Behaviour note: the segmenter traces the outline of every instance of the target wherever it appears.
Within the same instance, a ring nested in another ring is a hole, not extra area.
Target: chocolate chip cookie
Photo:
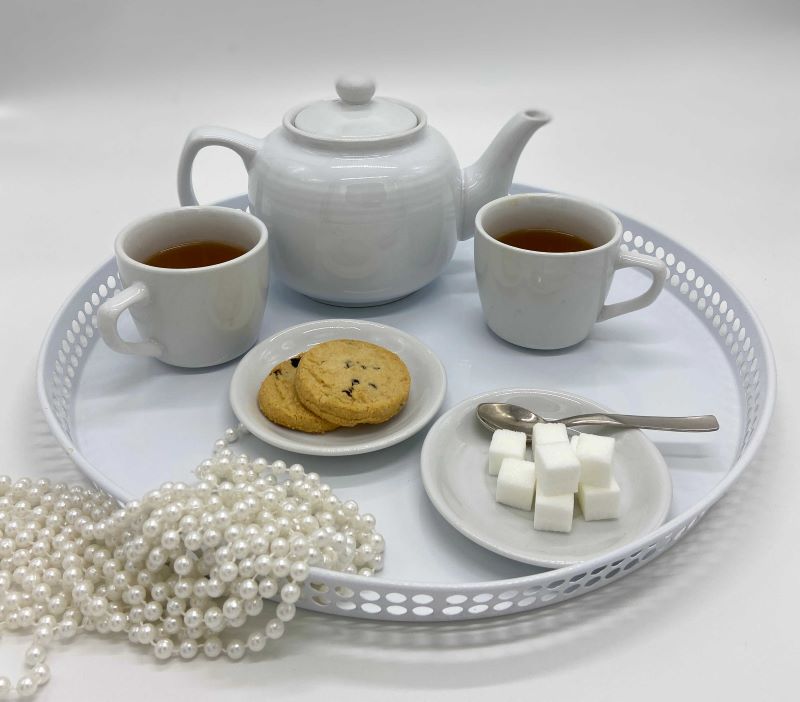
[[[310,433],[323,433],[336,429],[340,425],[321,418],[307,409],[299,400],[295,391],[295,379],[297,370],[302,354],[282,362],[273,368],[270,373],[261,384],[258,396],[258,405],[260,410],[265,417],[276,424],[292,429]]]
[[[407,401],[410,387],[410,374],[404,362],[394,353],[380,346],[363,341],[342,339],[321,343],[305,353],[297,369],[295,388],[300,402],[311,412],[331,422],[346,426],[353,426],[361,423],[376,424],[385,422],[399,412]]]

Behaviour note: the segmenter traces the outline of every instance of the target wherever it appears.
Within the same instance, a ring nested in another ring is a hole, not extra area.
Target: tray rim
[[[643,537],[593,559],[539,573],[498,580],[435,583],[368,577],[312,568],[312,577],[307,581],[303,600],[298,604],[307,609],[344,616],[397,621],[456,621],[513,614],[569,599],[610,583],[623,575],[600,579],[598,583],[582,587],[526,609],[511,608],[501,611],[486,610],[462,617],[432,615],[418,616],[406,615],[393,616],[366,610],[339,611],[307,602],[315,593],[311,586],[320,581],[328,585],[389,592],[408,590],[440,594],[451,593],[455,590],[486,591],[529,585],[535,587],[550,580],[569,582],[579,574],[593,572],[623,561],[635,547],[641,552],[661,554],[681,539],[725,493],[750,463],[763,442],[773,415],[777,391],[777,372],[771,343],[760,318],[745,297],[716,267],[671,237],[615,209],[626,227],[634,229],[641,234],[654,234],[669,241],[676,255],[691,258],[723,282],[735,299],[741,315],[746,315],[751,323],[750,336],[758,339],[763,365],[759,370],[762,378],[762,403],[751,436],[725,475],[704,498]],[[40,346],[36,372],[37,395],[50,430],[69,457],[92,482],[113,495],[123,492],[87,460],[60,425],[48,396],[47,352],[56,346],[55,341],[63,336],[65,324],[77,299],[90,282],[107,275],[114,267],[113,256],[85,276],[58,308]],[[247,195],[240,195],[215,203],[221,206],[238,207],[247,202]],[[551,192],[546,190],[515,183],[510,192]],[[645,565],[648,555],[639,556],[627,572],[631,572]],[[680,299],[679,294],[668,286],[664,290]],[[663,541],[663,547],[656,550],[656,545]],[[674,538],[668,535],[677,528]]]

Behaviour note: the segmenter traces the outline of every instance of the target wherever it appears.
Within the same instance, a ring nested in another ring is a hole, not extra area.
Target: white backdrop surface
[[[547,109],[556,117],[524,151],[514,180],[596,199],[663,230],[714,263],[755,307],[773,341],[779,376],[778,408],[762,452],[734,488],[679,545],[645,568],[609,587],[555,608],[465,625],[389,625],[300,613],[279,644],[236,664],[223,661],[163,664],[124,641],[86,636],[49,654],[53,677],[39,699],[213,699],[403,698],[469,700],[495,695],[633,700],[730,699],[794,700],[800,566],[794,557],[800,525],[796,503],[800,480],[792,434],[800,415],[791,393],[798,386],[795,287],[800,215],[800,90],[800,7],[794,2],[418,2],[151,2],[40,2],[7,0],[0,5],[0,348],[3,472],[84,481],[50,435],[35,398],[34,371],[39,344],[54,313],[71,289],[110,254],[114,234],[141,213],[176,205],[175,170],[183,138],[197,124],[221,124],[262,136],[277,125],[288,106],[331,93],[336,74],[357,69],[376,75],[380,91],[421,105],[465,164],[474,160],[509,115],[527,106]],[[208,148],[198,160],[196,184],[201,201],[217,200],[246,189],[238,157]],[[0,674],[19,677],[24,640],[7,634],[0,642]]]

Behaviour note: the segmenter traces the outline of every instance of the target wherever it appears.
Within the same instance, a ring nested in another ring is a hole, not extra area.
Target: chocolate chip
[[[290,359],[290,361],[291,365],[295,368],[297,368],[300,362],[300,357],[294,357]]]
[[[360,384],[360,382],[359,380],[354,378],[354,379],[351,380],[351,386],[352,386]]]
[[[352,398],[352,394],[353,390],[352,388],[349,388],[342,391],[342,392]]]
[[[374,389],[378,390],[377,389],[377,385],[371,382],[367,384]]]
[[[277,377],[281,375],[282,375],[282,371],[280,368],[276,368],[273,372],[273,376],[274,375]]]

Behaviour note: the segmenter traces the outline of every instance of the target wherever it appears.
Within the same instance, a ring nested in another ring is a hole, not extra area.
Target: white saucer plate
[[[446,521],[472,541],[498,554],[517,561],[544,567],[555,568],[588,560],[626,545],[658,528],[666,518],[671,503],[672,486],[668,468],[661,454],[642,432],[637,430],[591,431],[616,436],[614,471],[621,490],[621,515],[619,519],[589,522],[584,521],[576,504],[572,532],[565,534],[533,530],[533,513],[504,506],[495,501],[496,477],[488,476],[487,463],[491,432],[480,425],[474,413],[480,402],[508,402],[531,409],[548,418],[608,410],[586,399],[566,393],[528,389],[512,389],[489,392],[465,400],[440,417],[428,434],[422,449],[421,468],[424,487],[435,508]]]
[[[414,435],[433,418],[444,400],[446,388],[446,375],[443,365],[432,351],[414,336],[395,328],[374,322],[346,319],[329,319],[305,323],[283,330],[255,346],[238,364],[230,384],[230,401],[234,414],[251,433],[270,445],[306,455],[341,456],[373,452],[396,444]],[[334,339],[357,339],[380,345],[394,352],[407,364],[411,377],[411,387],[407,403],[400,413],[384,424],[342,428],[323,434],[307,434],[279,426],[266,419],[258,409],[257,396],[261,383],[275,365],[320,343]]]

